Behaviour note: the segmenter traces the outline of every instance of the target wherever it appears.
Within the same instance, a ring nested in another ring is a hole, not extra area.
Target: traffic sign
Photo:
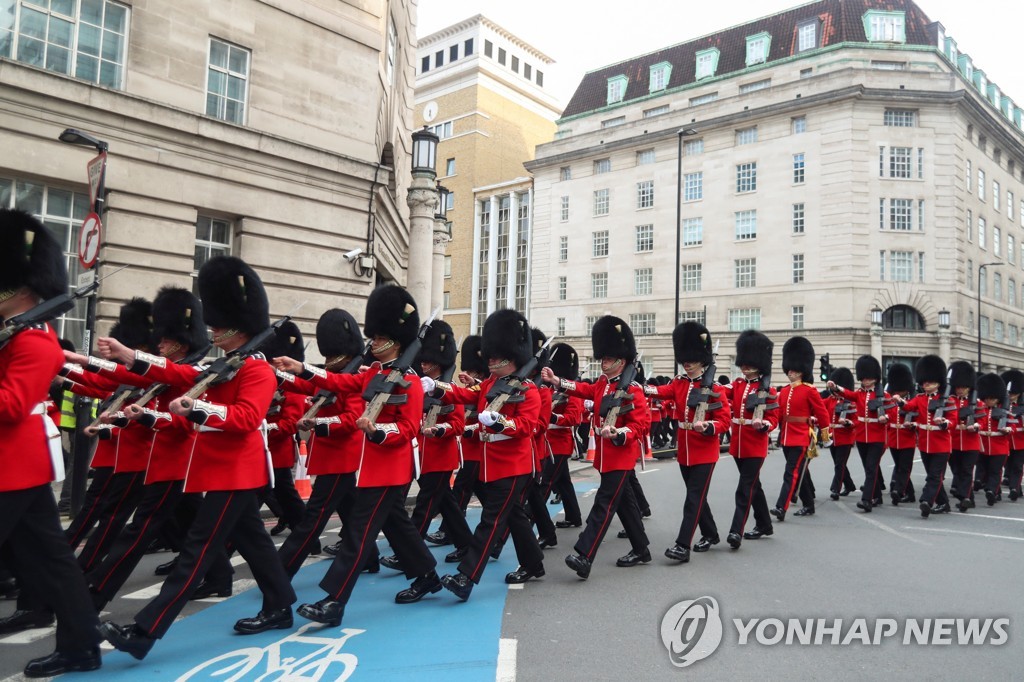
[[[95,206],[101,183],[104,174],[107,157],[106,151],[100,153],[88,162],[87,167],[87,172],[89,181],[90,201],[90,206]]]
[[[95,280],[96,276],[96,272],[94,269],[90,269],[78,275],[76,286],[79,288],[85,287],[91,285]]]
[[[80,229],[77,254],[81,265],[87,269],[92,268],[97,262],[101,238],[101,222],[98,214],[92,212],[85,219]]]

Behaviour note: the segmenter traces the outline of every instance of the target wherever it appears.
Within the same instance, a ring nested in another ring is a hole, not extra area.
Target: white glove
[[[479,412],[478,417],[479,423],[486,427],[489,427],[495,424],[499,418],[499,413],[487,410]]]
[[[424,394],[429,394],[433,392],[435,388],[436,384],[432,378],[427,376],[420,377],[420,381]]]
[[[594,401],[592,400],[586,399],[588,400],[584,400],[584,406],[586,410],[591,411],[593,410],[594,405]]]

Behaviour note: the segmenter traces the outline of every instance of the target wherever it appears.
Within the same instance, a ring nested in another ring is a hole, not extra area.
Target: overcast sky
[[[547,70],[549,88],[564,108],[585,72],[802,4],[799,0],[720,0],[708,4],[679,0],[631,0],[622,3],[603,0],[418,0],[418,35],[424,36],[480,13],[554,59],[557,64]],[[1017,0],[918,0],[918,4],[931,20],[943,23],[947,35],[955,39],[961,52],[968,53],[979,68],[1019,105],[1024,107],[1024,71],[1020,64],[1019,44],[1024,8]]]

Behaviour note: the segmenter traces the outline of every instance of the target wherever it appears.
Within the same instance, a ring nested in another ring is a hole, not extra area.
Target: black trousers
[[[556,455],[552,458],[545,458],[541,482],[543,498],[546,502],[553,491],[560,496],[564,512],[564,521],[575,524],[582,524],[582,517],[580,507],[571,478],[568,465],[571,455]]]
[[[125,527],[141,498],[145,475],[144,471],[137,472],[124,472],[112,474],[106,495],[101,497],[98,503],[99,511],[99,518],[94,532],[90,535],[78,557],[78,561],[84,573],[88,573],[98,566]]]
[[[633,490],[628,481],[631,470],[602,472],[600,483],[584,528],[575,545],[575,551],[592,562],[613,518],[617,513],[625,529],[633,550],[639,553],[646,551],[649,545]]]
[[[650,505],[645,495],[637,475],[635,469],[629,470],[629,483],[633,491],[636,502],[642,516],[651,514]]]
[[[966,451],[953,450],[948,461],[952,476],[951,487],[955,492],[955,496],[961,500],[974,499],[974,490],[975,470],[980,454],[978,450]]]
[[[980,478],[984,483],[984,488],[987,493],[991,493],[998,496],[1001,492],[1002,472],[1007,460],[1008,455],[982,455],[979,460],[979,464],[978,468],[981,472]]]
[[[744,530],[751,508],[753,508],[755,527],[762,530],[772,529],[772,521],[760,480],[759,475],[765,459],[760,457],[748,457],[746,458],[734,458],[739,474],[735,498],[736,507],[730,529],[730,533],[742,534]]]
[[[102,595],[105,602],[111,601],[143,557],[150,543],[159,533],[165,521],[174,514],[175,508],[182,495],[184,480],[160,482],[144,485],[132,521],[116,539],[103,561],[87,574],[87,581],[93,592]]]
[[[528,515],[532,523],[536,525],[538,537],[545,538],[556,538],[556,530],[547,507],[547,497],[540,476],[531,476],[531,480],[526,489],[525,502]]]
[[[686,488],[686,495],[683,510],[683,516],[676,543],[683,547],[690,548],[696,528],[699,526],[702,536],[713,538],[718,537],[718,530],[713,516],[706,500],[712,476],[716,463],[688,465],[680,464],[680,469]]]
[[[55,500],[50,485],[46,484],[23,490],[0,492],[0,545],[6,544],[5,556],[11,561],[10,568],[23,586],[55,612],[57,620],[56,637],[56,651],[71,654],[92,652],[100,640],[97,629],[99,623],[85,580],[61,527]]]
[[[532,478],[531,473],[507,477],[484,483],[481,516],[466,555],[460,563],[458,569],[475,583],[479,582],[488,561],[491,550],[504,534],[506,527],[510,528],[515,549],[521,566],[531,569],[539,568],[543,562],[543,553],[534,535],[531,523],[522,505],[526,488]]]
[[[278,517],[280,521],[293,528],[302,521],[305,511],[305,505],[295,487],[291,467],[274,468],[274,488],[267,487],[261,492],[260,501],[267,504],[271,497],[276,503],[277,510],[268,504]]]
[[[853,445],[834,445],[830,447],[830,451],[834,464],[834,474],[830,488],[830,492],[834,494],[838,494],[844,490],[851,492],[855,490],[856,486],[849,472],[848,466],[848,462],[852,449]]]
[[[332,599],[344,604],[348,602],[359,574],[366,565],[367,557],[376,551],[377,536],[383,530],[407,577],[411,579],[428,574],[436,568],[436,562],[405,510],[404,504],[410,484],[391,486],[357,488],[343,531],[342,544],[320,585]]]
[[[881,497],[882,487],[881,461],[885,447],[885,443],[863,442],[857,441],[856,446],[864,467],[865,475],[865,481],[862,496],[862,501],[869,502]]]
[[[776,505],[777,509],[787,510],[798,484],[800,488],[798,492],[800,500],[805,507],[814,509],[814,491],[810,473],[807,467],[806,446],[783,446],[783,451],[786,462],[786,466],[783,477],[783,482]]]
[[[287,574],[293,578],[317,543],[332,514],[344,505],[347,511],[351,509],[355,493],[355,473],[321,474],[316,476],[313,482],[311,495],[305,506],[304,516],[292,530],[278,551],[278,555]],[[378,552],[370,551],[365,566],[377,561]],[[348,523],[346,516],[339,511],[344,523]],[[377,548],[374,542],[373,549]]]
[[[1010,491],[1015,491],[1020,494],[1022,486],[1022,478],[1024,478],[1024,450],[1011,450],[1006,465],[1006,473],[1008,480],[1008,486]]]
[[[417,482],[419,487],[411,520],[418,533],[423,537],[428,533],[430,524],[435,516],[441,514],[445,527],[445,531],[457,549],[467,547],[472,540],[472,533],[449,484],[452,472],[442,471],[421,474]]]
[[[83,505],[81,509],[75,516],[65,533],[72,550],[77,549],[88,533],[98,522],[100,514],[99,502],[101,498],[109,494],[113,472],[113,466],[108,467],[100,467],[93,469],[93,476],[83,498]]]
[[[226,542],[230,541],[247,562],[263,596],[262,610],[275,610],[285,608],[295,602],[296,596],[277,556],[276,548],[264,525],[259,512],[258,489],[227,491],[209,491],[203,498],[174,568],[161,587],[160,593],[135,616],[135,623],[151,636],[159,638],[166,633],[204,576],[218,552],[222,552]]]
[[[913,446],[908,448],[890,449],[894,462],[894,467],[890,484],[890,494],[896,499],[915,494],[915,490],[911,478],[914,457],[916,450]]]
[[[480,461],[465,460],[457,473],[452,489],[453,495],[464,516],[471,497],[475,494],[482,504],[483,482],[479,479]],[[447,533],[447,527],[443,520],[438,531]]]
[[[928,453],[922,452],[921,456],[926,472],[926,481],[918,500],[932,504],[949,504],[943,481],[950,456],[949,453]],[[966,489],[970,491],[970,483]]]

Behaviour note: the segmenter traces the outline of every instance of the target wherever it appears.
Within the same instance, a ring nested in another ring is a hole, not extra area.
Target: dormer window
[[[625,95],[628,82],[627,76],[620,75],[608,79],[607,84],[607,104],[609,105],[623,101]]]
[[[814,49],[818,47],[818,19],[812,19],[798,24],[798,37],[797,52],[802,52],[808,50]]]
[[[768,59],[771,40],[771,36],[768,32],[763,32],[746,38],[746,66],[752,66],[758,64],[765,63]]]
[[[716,47],[696,52],[696,80],[700,80],[706,78],[714,76],[716,71],[719,57],[719,51]]]
[[[893,12],[873,10],[869,10],[863,16],[863,21],[866,37],[871,42],[882,42],[905,43],[905,21],[904,12],[900,11]]]
[[[649,92],[656,92],[667,88],[670,78],[672,68],[670,63],[666,62],[661,62],[650,67],[650,80]]]

